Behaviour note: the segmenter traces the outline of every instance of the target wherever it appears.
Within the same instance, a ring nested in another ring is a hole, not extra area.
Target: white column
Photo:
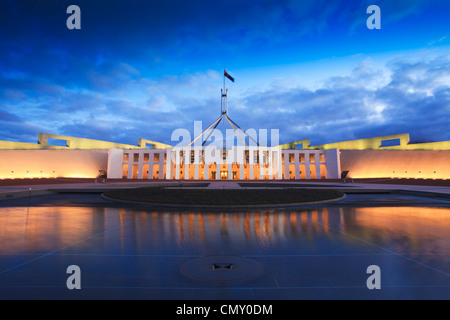
[[[284,158],[285,160],[284,164],[285,168],[284,166],[285,174],[285,179],[290,179],[289,172],[289,163],[290,165],[289,159],[289,155],[288,153],[284,153]]]
[[[320,162],[316,162],[316,179],[321,179],[320,164]],[[318,157],[318,154],[317,155]]]
[[[176,149],[175,156],[175,171],[176,169],[175,175],[175,179],[178,180],[180,179],[179,173],[180,171],[180,150],[178,149]]]
[[[171,178],[171,170],[172,166],[171,153],[171,149],[166,149],[166,180],[170,180]],[[160,177],[162,177],[162,174],[163,170],[160,170]],[[160,163],[161,163],[161,157],[160,159]],[[163,162],[165,160],[163,159],[162,159]],[[164,155],[162,154],[161,154],[162,156]]]
[[[216,180],[220,180],[221,178],[221,164],[223,160],[223,150],[218,148],[217,147],[215,152],[219,152],[217,153],[221,156],[218,158],[217,157],[216,170]]]
[[[258,152],[259,157],[258,158],[259,162],[260,180],[263,180],[264,178],[264,156],[265,150],[262,150],[260,147],[260,150]]]
[[[245,156],[245,147],[241,147],[238,149],[239,151],[237,155],[237,161],[239,164],[239,180],[243,180],[244,178],[244,174]]]
[[[134,160],[134,155],[130,150],[129,154],[128,169],[127,177],[128,179],[132,179],[133,162]]]
[[[216,180],[220,180],[221,179],[220,175],[221,177],[221,167],[220,162],[218,163],[216,163]]]
[[[273,180],[273,167],[274,163],[273,158],[276,156],[272,150],[272,148],[269,148],[268,159],[269,179],[272,180]]]
[[[139,152],[139,156],[138,160],[139,158],[138,165],[138,179],[143,179],[143,153],[141,152]]]
[[[280,148],[276,148],[278,149],[277,151],[277,155],[278,163],[277,161],[278,167],[278,179],[281,180],[282,178],[282,172],[283,168],[282,159],[281,155],[282,151]]]
[[[305,155],[305,177],[308,181],[311,178],[310,173],[310,157],[309,152],[306,152]]]
[[[150,153],[149,156],[148,174],[148,178],[146,179],[153,179],[153,171],[154,161],[153,163],[154,159],[154,154],[152,153]]]
[[[166,157],[166,172],[168,171],[168,167],[167,164],[169,160],[168,155],[169,152],[167,150],[165,153],[163,152],[159,152],[159,163],[158,161],[159,167],[159,173],[158,177],[159,179],[163,179],[164,169],[164,154],[167,154]]]
[[[117,179],[121,179],[122,178],[123,166],[123,149],[114,149],[112,148],[108,150],[107,178]]]
[[[295,151],[294,154],[294,161],[295,179],[298,180],[300,179],[300,170],[299,157],[300,151]]]
[[[199,179],[199,158],[200,156],[199,151],[196,147],[194,150],[194,166],[195,170],[194,175],[194,179],[197,180]]]
[[[191,149],[187,148],[183,150],[184,160],[184,168],[185,166],[184,175],[184,179],[187,180],[189,179],[190,161],[190,150]]]
[[[339,149],[330,149],[328,150],[324,150],[326,159],[325,158],[326,172],[327,179],[340,179],[341,175],[340,158]]]

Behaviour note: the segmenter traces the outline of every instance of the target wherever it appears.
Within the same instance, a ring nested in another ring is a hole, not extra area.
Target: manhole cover
[[[235,256],[209,256],[190,260],[184,263],[181,267],[181,271],[184,275],[194,279],[210,281],[231,281],[244,280],[256,277],[262,274],[263,270],[263,266],[257,261],[251,259]]]

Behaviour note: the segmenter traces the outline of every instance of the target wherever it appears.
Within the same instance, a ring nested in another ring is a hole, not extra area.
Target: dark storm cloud
[[[37,138],[37,134],[46,130],[46,128],[41,127],[25,121],[20,117],[12,113],[0,109],[0,136],[4,137],[8,140],[13,141],[20,141],[18,142],[27,141],[32,141],[36,142]]]
[[[330,78],[321,89],[312,90],[297,88],[285,91],[271,90],[247,96],[244,103],[248,107],[239,111],[239,117],[264,128],[280,128],[280,140],[285,142],[308,138],[312,139],[312,144],[320,144],[360,138],[403,133],[411,133],[412,140],[450,140],[450,70],[449,59],[440,57],[430,61],[388,63],[392,73],[387,83],[378,83],[383,73],[360,65],[348,76]]]
[[[244,129],[280,129],[280,144],[309,137],[313,145],[353,139],[410,132],[412,140],[449,140],[450,89],[449,58],[442,57],[429,60],[391,61],[382,69],[371,67],[364,61],[347,75],[326,79],[321,87],[313,89],[299,87],[288,90],[276,87],[230,99],[230,117]],[[51,96],[35,108],[28,107],[29,112],[40,111],[45,121],[39,124],[39,128],[53,128],[52,132],[96,139],[105,139],[134,145],[140,137],[172,144],[170,137],[172,131],[178,128],[185,128],[193,134],[194,121],[203,121],[203,130],[219,116],[220,101],[215,84],[211,86],[211,79],[218,79],[219,75],[215,71],[186,76],[170,76],[156,82],[141,78],[124,81],[120,92],[112,97],[109,89],[104,92],[88,91],[81,92],[66,90],[57,98]],[[0,115],[5,123],[17,123],[6,131],[2,134],[9,137],[25,123],[20,117],[11,112],[2,111]],[[37,134],[36,128],[26,124],[25,132]],[[221,127],[224,131],[231,126]]]
[[[21,118],[16,115],[3,110],[0,110],[0,117],[1,121],[10,122],[21,122],[22,120]]]

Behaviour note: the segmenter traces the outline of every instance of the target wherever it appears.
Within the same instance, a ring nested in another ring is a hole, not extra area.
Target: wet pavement
[[[95,193],[66,193],[2,200],[0,206],[0,299],[116,299],[195,300],[199,299],[242,300],[359,299],[450,299],[450,200],[438,197],[398,193],[350,194],[341,202],[298,208],[233,212],[204,212],[184,210],[157,210],[108,202]],[[81,289],[68,289],[67,281],[70,276],[66,268],[72,265],[79,266]],[[380,289],[369,289],[367,283],[372,274],[366,270],[373,265],[378,266]]]

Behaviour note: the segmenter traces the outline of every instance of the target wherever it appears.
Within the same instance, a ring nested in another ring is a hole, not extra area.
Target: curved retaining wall
[[[352,178],[375,178],[382,177],[405,178],[450,179],[450,151],[409,150],[340,150],[341,171],[349,171],[348,176]]]

